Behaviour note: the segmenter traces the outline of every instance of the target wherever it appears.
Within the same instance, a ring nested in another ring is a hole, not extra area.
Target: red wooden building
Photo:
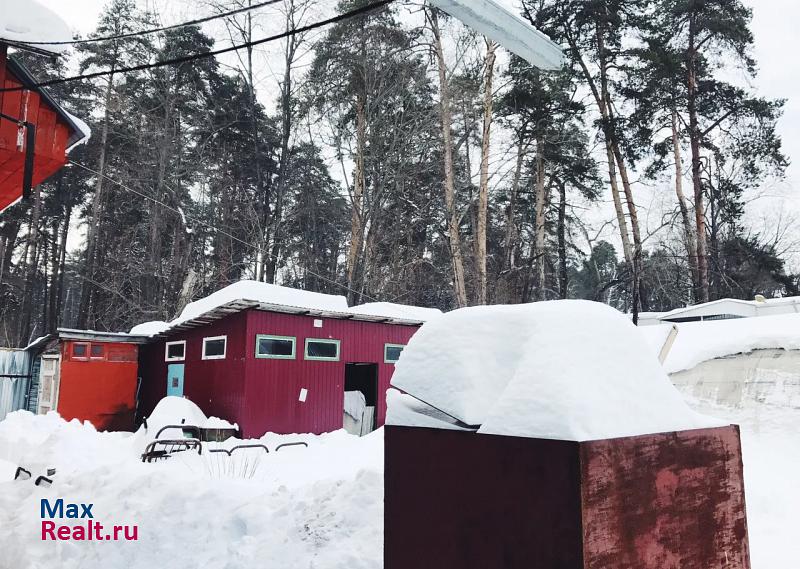
[[[383,424],[386,410],[385,395],[397,359],[403,347],[422,324],[422,320],[377,314],[358,314],[358,307],[349,310],[343,298],[343,308],[336,310],[301,307],[247,299],[247,293],[243,297],[228,301],[192,318],[182,320],[157,336],[141,350],[140,371],[143,381],[140,399],[140,417],[148,415],[160,399],[167,395],[184,396],[196,403],[206,414],[238,423],[243,437],[260,437],[266,432],[288,433],[301,432],[321,433],[343,428],[346,392],[363,398],[366,414],[364,433]],[[258,283],[270,291],[283,288]]]
[[[21,64],[8,55],[8,46],[51,56],[57,54],[62,46],[40,45],[39,41],[67,40],[71,38],[65,25],[54,13],[32,0],[12,13],[1,15],[5,24],[0,31],[0,117],[0,212],[19,200],[25,191],[43,182],[65,165],[67,153],[71,147],[88,137],[88,130],[83,123],[65,111],[44,89],[37,87],[37,81]],[[34,22],[41,26],[39,30],[31,28]]]

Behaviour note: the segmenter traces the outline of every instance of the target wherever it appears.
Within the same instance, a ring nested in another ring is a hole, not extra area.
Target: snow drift
[[[785,314],[781,315],[711,321],[681,323],[677,324],[679,331],[675,341],[664,363],[664,368],[668,374],[690,369],[704,361],[735,354],[749,352],[759,349],[775,349],[796,350],[800,349],[800,314]],[[640,334],[657,354],[671,325],[647,326],[639,329]]]
[[[0,0],[0,39],[15,43],[46,42],[51,41],[56,42],[72,40],[72,36],[67,25],[58,15],[35,0]],[[35,45],[34,48],[54,53],[60,53],[71,47],[68,45]]]
[[[453,311],[425,324],[411,340],[397,363],[392,385],[468,425],[479,426],[478,433],[580,441],[719,426],[727,423],[699,414],[689,408],[631,322],[622,314],[603,304],[584,301],[553,301],[522,305],[473,307]],[[390,408],[388,424],[415,424],[406,412],[401,419]]]

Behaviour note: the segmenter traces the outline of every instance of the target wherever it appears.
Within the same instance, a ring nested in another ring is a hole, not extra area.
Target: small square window
[[[90,350],[91,358],[96,359],[101,359],[105,357],[105,346],[101,344],[91,344]]]
[[[398,361],[401,354],[405,346],[396,344],[385,344],[384,363],[395,363]]]
[[[213,359],[225,359],[226,353],[227,336],[220,336],[216,337],[203,338],[203,348],[202,359],[206,360]]]
[[[305,342],[305,360],[339,361],[340,341],[331,339],[316,339],[308,338]]]
[[[172,361],[184,361],[185,359],[186,341],[175,341],[173,342],[167,342],[165,348],[165,361],[169,362]]]
[[[72,357],[78,359],[88,359],[89,345],[86,343],[74,343],[72,346]]]
[[[256,358],[279,359],[295,359],[295,351],[296,337],[291,337],[264,335],[256,335]]]

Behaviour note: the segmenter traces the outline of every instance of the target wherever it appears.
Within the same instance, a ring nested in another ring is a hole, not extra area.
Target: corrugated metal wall
[[[385,396],[394,366],[384,363],[384,343],[406,344],[418,327],[332,319],[322,319],[322,327],[315,327],[315,317],[251,310],[232,315],[203,327],[176,333],[141,348],[140,373],[143,379],[139,417],[147,416],[166,393],[167,364],[164,360],[166,341],[187,340],[183,394],[195,403],[208,415],[214,415],[239,424],[244,437],[258,437],[269,431],[281,433],[304,432],[322,433],[342,428],[345,369],[347,363],[375,363],[379,371],[377,423],[382,426],[385,418]],[[265,334],[296,337],[296,358],[292,360],[255,359],[256,334]],[[341,341],[340,361],[308,361],[303,358],[305,338],[337,339]],[[225,360],[201,360],[203,337],[228,335],[227,353]],[[308,393],[305,402],[299,400],[300,389],[306,389]]]
[[[26,399],[30,382],[30,356],[25,350],[0,348],[0,420],[4,419],[8,412],[26,408]]]

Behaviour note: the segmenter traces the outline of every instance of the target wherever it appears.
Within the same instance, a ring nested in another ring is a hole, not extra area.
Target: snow
[[[0,0],[0,40],[23,44],[31,42],[68,41],[72,39],[72,35],[66,23],[53,11],[45,7],[36,0]],[[67,45],[34,45],[33,48],[58,54],[65,51],[71,46]]]
[[[153,439],[163,427],[170,425],[189,425],[204,428],[213,428],[217,429],[232,428],[238,429],[238,425],[216,417],[207,418],[201,409],[192,401],[183,397],[171,396],[165,396],[156,406],[147,418],[147,427],[140,427],[140,431],[146,433],[148,438]],[[162,438],[173,438],[174,432],[166,431]]]
[[[382,317],[424,322],[434,318],[442,314],[441,310],[387,302],[373,302],[354,306],[348,309],[347,312],[361,315],[382,316]]]
[[[383,430],[361,438],[340,431],[323,435],[267,435],[259,440],[273,451],[278,443],[305,440],[309,448],[294,447],[263,455],[254,471],[241,462],[234,468],[226,467],[228,459],[218,454],[178,457],[162,463],[143,464],[138,457],[145,443],[137,434],[97,432],[88,424],[63,421],[55,412],[41,417],[19,410],[0,423],[0,460],[24,466],[33,473],[32,481],[0,483],[0,551],[4,552],[0,566],[21,569],[56,567],[63,569],[146,569],[163,566],[167,559],[171,568],[281,569],[285,566],[320,569],[382,569],[383,466]],[[800,540],[795,539],[800,493],[796,478],[800,462],[796,449],[800,447],[799,410],[766,405],[753,399],[745,409],[734,410],[697,401],[691,405],[741,425],[752,569],[795,569],[800,553]],[[39,499],[62,497],[68,502],[91,502],[96,520],[105,523],[139,525],[139,542],[45,542],[40,539]],[[57,468],[52,488],[38,488],[31,482],[49,467]],[[414,406],[412,397],[393,391],[392,412],[398,412],[397,398]],[[240,441],[230,440],[226,448]]]
[[[468,425],[480,425],[479,433],[579,441],[720,426],[726,423],[697,413],[690,409],[668,378],[635,326],[622,314],[604,304],[573,300],[543,302],[523,305],[471,307],[453,311],[425,324],[412,338],[396,366],[391,384]]]
[[[677,324],[679,331],[674,343],[664,363],[664,369],[669,373],[690,369],[700,363],[712,359],[759,349],[780,349],[793,350],[800,349],[800,314],[784,314],[775,316],[681,323]],[[652,348],[660,349],[659,339],[668,325],[641,327],[639,332]]]
[[[163,321],[151,321],[136,325],[130,330],[129,334],[134,335],[139,335],[151,337],[158,334],[162,333],[170,328],[170,324]]]
[[[217,291],[206,297],[190,303],[186,306],[178,318],[170,323],[171,326],[197,317],[218,307],[233,301],[242,300],[300,308],[310,310],[345,312],[349,309],[345,296],[331,295],[294,289],[257,281],[247,280],[242,280]]]
[[[78,145],[85,144],[89,142],[92,132],[88,124],[81,119],[68,112],[64,111],[70,119],[77,127],[82,137],[66,149],[67,154]]]
[[[414,398],[395,389],[388,389],[387,394],[387,412],[386,423],[392,425],[399,425],[450,430],[470,430],[458,425],[453,418]]]

